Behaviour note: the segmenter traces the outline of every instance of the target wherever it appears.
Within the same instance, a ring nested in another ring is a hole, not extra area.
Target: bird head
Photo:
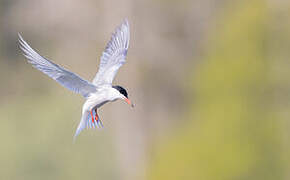
[[[122,87],[117,85],[118,86],[111,86],[114,88],[120,93],[120,99],[122,99],[128,103],[130,105],[132,106],[130,107],[134,107],[134,104],[129,100],[127,91]]]

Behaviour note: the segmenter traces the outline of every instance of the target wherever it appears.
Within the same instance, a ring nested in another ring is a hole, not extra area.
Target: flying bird
[[[86,100],[82,108],[82,116],[74,136],[75,139],[84,128],[104,127],[98,115],[97,110],[99,108],[108,102],[112,102],[120,99],[125,101],[134,108],[134,106],[129,99],[127,91],[119,85],[113,86],[112,82],[117,73],[118,69],[126,62],[126,57],[129,45],[130,34],[128,21],[126,19],[122,24],[117,27],[101,56],[99,68],[92,82],[87,81],[76,74],[65,69],[40,55],[24,40],[20,34],[18,34],[19,38],[19,45],[24,55],[32,65],[34,67],[53,79],[63,86],[74,92],[82,95]]]

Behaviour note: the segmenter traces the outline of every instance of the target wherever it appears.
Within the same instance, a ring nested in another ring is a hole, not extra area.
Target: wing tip
[[[18,33],[18,39],[19,47],[22,47],[23,45],[23,41],[24,41],[20,33],[18,31],[17,35]]]
[[[27,47],[26,42],[23,38],[21,34],[21,33],[18,32],[18,40],[20,47],[25,47],[26,45]]]
[[[29,48],[30,47],[27,43],[23,38],[21,34],[18,32],[18,40],[20,49],[22,50],[24,55],[27,54],[25,51],[26,50],[30,51]]]
[[[123,24],[129,27],[129,23],[128,18],[126,18],[124,19],[122,24]]]
[[[29,62],[31,63],[33,60],[33,55],[35,52],[27,43],[23,38],[19,32],[18,34],[18,46],[20,49],[22,53],[22,54],[28,61]]]
[[[121,28],[125,27],[126,28],[127,28],[129,34],[129,22],[127,18],[126,17],[123,21],[122,25],[121,23]]]
[[[18,31],[18,46],[22,52],[22,53],[25,57],[29,59],[27,56],[28,55],[26,42],[24,40],[20,33]]]
[[[23,39],[21,33],[19,32],[17,33],[18,37],[18,41],[19,40]]]
[[[128,18],[126,18],[122,21],[124,22],[119,26],[120,31],[123,31],[126,35],[127,36],[126,39],[125,44],[125,48],[127,49],[129,48],[130,34],[130,28]]]

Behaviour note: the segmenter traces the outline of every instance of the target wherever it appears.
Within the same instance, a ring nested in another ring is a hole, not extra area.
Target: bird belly
[[[108,102],[110,101],[103,101],[105,102],[97,103],[95,104],[92,109],[94,109],[98,108],[102,106]]]
[[[87,111],[90,111],[96,108],[98,108],[107,103],[108,102],[110,101],[104,98],[101,98],[104,96],[100,95],[97,95],[99,96],[93,96],[89,97],[85,103],[84,104],[83,109]]]

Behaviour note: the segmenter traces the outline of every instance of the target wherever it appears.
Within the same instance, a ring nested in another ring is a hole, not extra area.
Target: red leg
[[[97,109],[95,109],[95,119],[98,127],[103,127],[103,125],[100,119],[99,118],[97,111]]]
[[[93,113],[92,110],[90,111],[92,119],[92,123],[94,123]]]
[[[95,117],[96,123],[99,119],[98,114],[97,112],[97,109],[95,109]]]

